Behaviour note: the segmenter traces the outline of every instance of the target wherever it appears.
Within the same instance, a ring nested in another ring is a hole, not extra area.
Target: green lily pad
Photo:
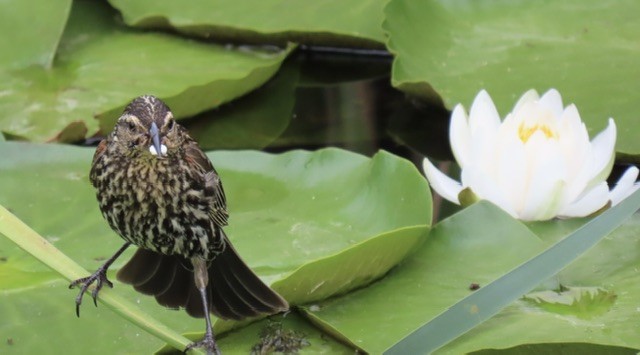
[[[116,354],[149,353],[162,345],[160,341],[120,318],[115,314],[102,307],[96,309],[87,299],[79,319],[75,314],[73,300],[76,291],[69,291],[66,282],[60,280],[11,291],[0,291],[0,312],[3,316],[0,321],[3,331],[0,340],[1,353],[36,354],[55,353],[78,354],[93,352]],[[316,329],[295,313],[284,316],[279,315],[252,324],[242,329],[219,336],[218,341],[224,354],[248,353],[252,347],[261,341],[261,333],[270,322],[281,323],[283,330],[295,330],[311,345],[303,348],[304,353],[321,353],[342,354],[353,353],[352,349],[332,339]],[[162,309],[155,311],[152,306],[153,300],[135,293],[132,289],[116,284],[116,290],[140,301],[139,305],[143,308],[153,311],[155,316],[182,332],[204,329],[204,320],[190,318],[183,312]]]
[[[2,315],[0,326],[3,330],[0,340],[0,352],[7,354],[36,354],[57,353],[78,354],[94,352],[115,354],[134,353],[147,353],[159,344],[158,340],[103,308],[95,309],[90,299],[86,300],[80,318],[76,317],[73,303],[77,291],[68,289],[68,284],[60,280],[12,290],[4,290],[0,288],[0,311]]]
[[[556,278],[556,282],[568,289],[575,289],[581,293],[585,290],[602,290],[590,299],[583,300],[570,307],[548,303],[552,300],[546,296],[547,305],[533,304],[531,298],[541,294],[537,293],[527,296],[505,309],[498,315],[442,349],[443,353],[459,354],[482,349],[507,349],[526,344],[569,343],[585,343],[589,345],[629,348],[640,350],[640,314],[637,301],[640,297],[640,275],[637,268],[640,257],[640,218],[636,215],[560,273]],[[593,353],[599,348],[595,347],[587,353]]]
[[[429,319],[434,317],[474,290],[472,284],[483,286],[543,250],[543,243],[525,227],[494,206],[484,202],[480,202],[437,224],[426,241],[416,252],[379,282],[339,298],[330,299],[308,310],[320,322],[320,326],[334,329],[367,352],[380,353],[401,339]]]
[[[405,255],[426,232],[431,218],[431,199],[426,181],[410,162],[382,151],[372,159],[338,149],[326,149],[314,153],[298,151],[275,155],[251,151],[214,153],[210,155],[224,181],[231,217],[227,233],[242,256],[257,273],[269,283],[279,280],[277,286],[285,296],[300,300],[324,297],[358,287],[382,275]],[[67,146],[11,142],[2,142],[0,149],[0,202],[60,249],[89,270],[94,270],[123,243],[111,230],[100,216],[88,175],[93,149]],[[111,312],[101,307],[96,311],[86,299],[81,320],[75,319],[73,300],[77,291],[67,290],[59,277],[7,240],[0,237],[0,304],[10,305],[15,296],[30,302],[38,302],[37,294],[51,299],[46,305],[57,304],[50,312],[56,316],[52,322],[24,323],[15,320],[29,315],[28,310],[16,311],[14,318],[0,318],[0,327],[13,335],[37,331],[44,337],[51,323],[70,330],[90,327],[119,344],[120,348],[136,352],[137,346],[129,343],[129,338],[118,338],[124,321],[109,320],[96,325],[85,321]],[[175,312],[157,305],[153,298],[138,294],[131,288],[115,282],[114,290],[178,331],[199,331],[203,329],[202,320],[189,318],[184,312]],[[154,348],[161,346],[157,339],[137,331],[138,337],[149,337],[141,343]],[[55,284],[60,293],[26,292],[33,289],[44,290]],[[53,335],[71,341],[76,331],[63,334],[56,331]],[[121,266],[133,249],[114,263],[114,270]],[[353,260],[355,268],[345,268],[343,260]],[[326,286],[312,289],[325,279]],[[58,315],[67,312],[68,318]]]
[[[135,0],[131,1],[109,0],[111,4],[122,12],[125,22],[130,25],[145,28],[173,28],[183,33],[221,40],[249,43],[285,43],[289,41],[308,44],[381,47],[385,38],[381,28],[385,0],[361,0],[348,6],[339,0],[329,0],[315,3],[290,0],[249,1],[233,2],[202,0],[191,1],[188,6],[168,0],[149,2]]]
[[[520,95],[532,88],[542,92],[554,87],[560,91],[566,104],[575,103],[592,136],[605,127],[609,117],[613,117],[618,125],[617,151],[624,155],[632,155],[635,160],[640,152],[640,142],[637,138],[637,122],[636,105],[640,100],[640,69],[637,65],[640,49],[637,45],[637,35],[640,30],[640,24],[634,20],[640,9],[640,2],[628,0],[607,4],[597,4],[576,0],[559,2],[549,1],[540,2],[506,1],[489,2],[432,0],[428,1],[391,0],[385,10],[386,19],[383,25],[389,36],[388,47],[396,56],[392,71],[392,84],[405,91],[424,96],[441,96],[449,108],[460,102],[468,108],[476,94],[482,89],[487,89],[503,117],[510,111]]]
[[[292,304],[302,304],[321,300],[350,291],[358,287],[368,284],[382,276],[414,250],[421,237],[425,237],[429,228],[425,225],[405,228],[389,232],[361,243],[339,253],[304,265],[285,278],[274,283],[272,287],[287,299]],[[350,270],[350,273],[340,273],[328,274],[327,270],[341,270],[339,269]]]
[[[0,68],[11,69],[33,65],[49,69],[53,62],[54,56],[71,8],[71,0],[54,1],[40,0],[26,2],[18,0],[8,0],[0,2],[0,32],[4,34],[0,39]],[[1,94],[5,89],[0,89]],[[33,21],[37,20],[37,26]]]
[[[195,115],[242,95],[263,84],[276,72],[289,51],[230,48],[198,42],[164,34],[133,31],[117,23],[114,12],[102,3],[75,1],[74,5],[52,69],[30,66],[0,72],[0,130],[11,135],[40,141],[49,140],[66,141],[78,139],[84,132],[78,127],[83,125],[90,135],[102,128],[102,132],[109,132],[122,109],[131,99],[142,94],[152,93],[164,99],[178,118]]]

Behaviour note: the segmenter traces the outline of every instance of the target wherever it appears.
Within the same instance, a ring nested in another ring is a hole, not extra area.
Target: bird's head
[[[171,154],[182,142],[181,128],[176,123],[170,110],[164,102],[154,96],[146,95],[135,98],[127,107],[118,120],[111,138],[120,153],[130,156],[163,158]]]

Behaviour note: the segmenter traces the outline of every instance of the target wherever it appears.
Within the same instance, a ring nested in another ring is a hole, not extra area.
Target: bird
[[[170,109],[163,101],[152,95],[144,95],[136,98],[127,105],[111,133],[99,143],[95,151],[90,171],[90,180],[95,189],[100,211],[110,226],[125,242],[121,248],[91,275],[71,282],[70,288],[78,287],[80,291],[75,300],[78,318],[83,296],[94,283],[91,295],[96,306],[98,294],[105,284],[112,289],[113,284],[107,277],[107,269],[131,244],[139,247],[131,258],[117,273],[117,279],[141,293],[154,296],[158,304],[175,309],[184,309],[192,317],[205,318],[206,326],[204,338],[188,345],[184,351],[194,348],[205,348],[208,354],[219,354],[220,350],[214,338],[210,314],[222,319],[240,320],[244,318],[287,311],[290,307],[285,299],[260,280],[241,258],[223,230],[229,219],[225,194],[220,177],[211,162],[185,128],[176,122]]]

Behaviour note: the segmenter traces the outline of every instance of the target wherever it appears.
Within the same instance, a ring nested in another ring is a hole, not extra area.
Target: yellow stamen
[[[546,125],[535,124],[535,125],[527,127],[525,126],[524,122],[520,124],[518,131],[519,136],[523,143],[526,143],[533,134],[538,131],[542,131],[544,135],[548,138],[558,138],[556,132]]]

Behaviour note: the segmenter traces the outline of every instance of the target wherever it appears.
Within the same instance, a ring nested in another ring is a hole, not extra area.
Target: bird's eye
[[[136,129],[136,125],[133,121],[129,121],[127,125],[127,127],[130,129],[128,130],[134,131]]]
[[[168,128],[169,130],[173,130],[173,129],[175,125],[175,121],[171,119],[168,123]]]

